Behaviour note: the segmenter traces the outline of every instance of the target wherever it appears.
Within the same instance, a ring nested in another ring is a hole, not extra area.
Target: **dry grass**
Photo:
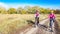
[[[8,34],[14,31],[19,28],[23,28],[22,27],[27,25],[28,24],[26,20],[30,20],[34,21],[34,14],[27,14],[29,15],[23,14],[24,15],[18,14],[0,14],[0,34]],[[48,15],[40,15],[40,20],[45,19],[47,16]]]
[[[58,22],[59,27],[60,29],[60,15],[58,14],[57,13],[56,18]]]

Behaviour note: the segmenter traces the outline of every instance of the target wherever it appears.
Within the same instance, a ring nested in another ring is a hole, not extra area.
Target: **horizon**
[[[21,1],[15,0],[7,0],[9,1],[5,0],[1,0],[0,2],[0,6],[7,8],[7,9],[11,7],[15,8],[28,6],[38,6],[44,8],[56,9],[60,9],[60,4],[59,0],[54,0],[56,1],[52,0],[45,0],[47,1],[43,0],[33,0],[35,1],[31,0],[19,0]],[[28,1],[28,2],[27,3],[27,1]],[[50,2],[49,3],[49,1],[50,1]]]

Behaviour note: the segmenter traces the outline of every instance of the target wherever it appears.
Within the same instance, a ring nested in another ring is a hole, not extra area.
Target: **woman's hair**
[[[53,13],[54,13],[53,9],[51,12],[50,10],[50,14]]]
[[[55,11],[50,11],[53,13]]]

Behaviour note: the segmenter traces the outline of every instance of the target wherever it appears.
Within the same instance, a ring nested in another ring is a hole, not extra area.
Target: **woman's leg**
[[[50,22],[49,26],[50,24],[50,29],[52,25],[51,24],[52,20],[50,18]]]
[[[50,19],[50,27],[52,32],[52,28],[53,22],[52,24],[53,19]]]
[[[53,22],[52,24],[53,19],[51,17],[50,22],[50,28],[52,28]]]
[[[55,19],[53,19],[53,22],[55,22]]]

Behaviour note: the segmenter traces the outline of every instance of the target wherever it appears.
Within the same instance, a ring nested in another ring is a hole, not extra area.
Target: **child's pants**
[[[35,25],[38,25],[39,23],[39,17],[35,17]]]

